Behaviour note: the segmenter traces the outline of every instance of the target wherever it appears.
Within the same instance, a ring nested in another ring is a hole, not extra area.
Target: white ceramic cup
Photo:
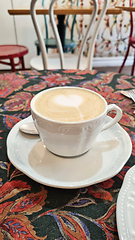
[[[57,88],[51,88],[40,92],[34,96],[31,102],[31,112],[33,119],[35,125],[39,133],[41,139],[48,150],[57,155],[65,157],[74,157],[82,154],[90,150],[92,146],[95,141],[97,136],[100,132],[109,128],[119,121],[122,116],[122,111],[117,105],[113,104],[108,105],[105,99],[100,95],[88,89],[84,89],[84,91],[90,91],[98,95],[104,101],[105,105],[105,109],[102,114],[95,118],[89,120],[77,122],[59,122],[54,120],[48,119],[37,112],[34,106],[34,104],[37,98],[46,91],[51,91]],[[108,112],[114,110],[115,110],[116,114],[114,119],[113,117],[109,122],[105,123],[106,121],[106,116]],[[66,88],[76,88],[74,87],[63,87]]]

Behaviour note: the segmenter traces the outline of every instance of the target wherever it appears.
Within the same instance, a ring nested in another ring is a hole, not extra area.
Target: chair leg
[[[75,50],[70,51],[72,52],[73,55],[75,51]]]
[[[17,71],[15,69],[14,59],[10,59],[11,66],[12,72],[13,72]]]
[[[134,51],[134,59],[131,71],[131,76],[135,75],[134,74],[135,62],[135,49]]]
[[[123,68],[129,53],[130,45],[128,45],[128,46],[125,57],[121,66],[119,70],[119,72],[120,74]]]
[[[58,30],[61,42],[63,49],[64,51],[65,45],[65,26],[64,22],[65,18],[65,15],[57,15],[58,21],[58,27],[57,25],[58,29]]]
[[[40,48],[41,47],[37,46],[37,55],[40,55]]]
[[[23,57],[20,57],[22,68],[22,70],[25,70],[25,66],[24,59]]]

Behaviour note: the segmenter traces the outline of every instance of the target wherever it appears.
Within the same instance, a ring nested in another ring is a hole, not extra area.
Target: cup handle
[[[109,128],[115,124],[115,123],[119,122],[120,118],[121,120],[122,115],[122,111],[118,106],[114,104],[111,104],[107,106],[107,113],[113,110],[117,111],[116,112],[116,116],[113,118],[107,123],[103,126],[102,131],[103,131]]]

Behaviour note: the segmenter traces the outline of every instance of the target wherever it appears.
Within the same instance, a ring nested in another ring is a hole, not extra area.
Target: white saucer
[[[7,150],[8,156],[10,160],[14,166],[34,180],[38,182],[49,186],[61,188],[66,188],[70,189],[74,188],[78,188],[94,184],[108,179],[112,177],[118,173],[122,168],[127,161],[131,154],[132,146],[131,141],[129,136],[123,128],[118,124],[116,124],[111,128],[100,133],[96,141],[91,150],[90,150],[85,154],[79,157],[73,158],[65,158],[59,157],[49,152],[40,140],[39,136],[30,135],[20,132],[19,129],[20,125],[28,122],[33,120],[31,116],[17,123],[10,132],[7,138]]]
[[[117,203],[116,213],[117,217],[117,222],[118,232],[120,240],[135,240],[135,165],[128,170],[128,171],[125,176],[123,184],[118,196]]]

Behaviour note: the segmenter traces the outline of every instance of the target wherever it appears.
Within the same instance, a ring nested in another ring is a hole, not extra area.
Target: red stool
[[[125,56],[122,64],[119,70],[119,72],[120,74],[124,66],[126,61],[129,54],[130,47],[134,48],[135,49],[135,37],[133,35],[133,28],[134,30],[133,21],[133,12],[130,12],[130,16],[131,26],[130,31],[129,40]],[[134,59],[131,71],[131,76],[135,75],[134,74],[135,64],[135,50],[134,51]],[[129,0],[129,6],[132,7],[132,0]]]
[[[16,71],[15,66],[22,65],[22,69],[25,70],[24,57],[22,57],[28,53],[28,51],[27,47],[19,45],[0,45],[0,62],[1,64],[10,65],[12,69],[12,72],[15,72]],[[14,62],[14,58],[19,58],[19,62],[17,63]],[[11,61],[9,62],[2,61],[5,59],[9,59]]]

